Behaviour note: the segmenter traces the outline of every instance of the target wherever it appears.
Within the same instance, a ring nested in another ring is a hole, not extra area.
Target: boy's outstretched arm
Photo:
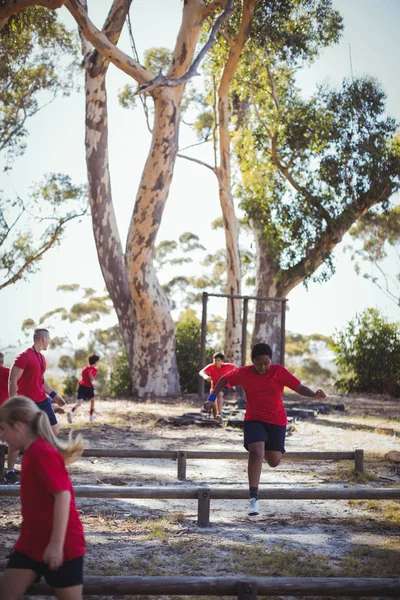
[[[321,399],[326,398],[326,394],[322,391],[324,390],[319,389],[315,392],[306,386],[302,384],[300,384],[294,391],[300,395],[304,396],[305,397]]]
[[[212,394],[209,395],[207,400],[204,404],[204,409],[210,411],[215,403],[216,398],[221,390],[223,389],[226,384],[226,380],[224,376],[222,376],[218,381],[214,389]]]

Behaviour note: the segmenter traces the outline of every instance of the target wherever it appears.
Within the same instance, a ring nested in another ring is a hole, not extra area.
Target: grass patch
[[[349,507],[354,507],[366,511],[365,518],[379,519],[380,524],[389,527],[393,525],[400,526],[400,501],[358,500],[348,500]]]

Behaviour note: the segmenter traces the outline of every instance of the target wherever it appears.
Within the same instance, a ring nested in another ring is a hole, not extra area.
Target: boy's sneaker
[[[248,516],[255,516],[259,515],[259,503],[258,499],[253,497],[254,498],[250,498],[248,512]]]
[[[216,417],[215,415],[215,420],[221,424],[223,423],[223,416],[219,413],[217,413]]]
[[[68,421],[71,425],[73,420],[74,415],[73,411],[69,411],[67,415],[67,416]]]
[[[13,469],[12,471],[10,471],[6,472],[4,479],[4,480],[7,484],[14,485],[18,485],[19,483],[16,473]]]
[[[93,422],[96,418],[96,414],[91,414],[90,417],[90,421]]]

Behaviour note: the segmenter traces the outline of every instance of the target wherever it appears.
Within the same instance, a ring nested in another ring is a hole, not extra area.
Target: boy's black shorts
[[[7,563],[6,569],[28,569],[34,572],[37,576],[36,582],[40,582],[42,575],[48,585],[54,588],[67,588],[83,584],[83,556],[65,562],[56,570],[50,570],[49,566],[42,562],[35,561],[25,554],[21,553],[17,551],[13,551]]]
[[[285,453],[285,442],[286,426],[266,423],[266,422],[251,420],[246,420],[243,428],[244,436],[244,446],[248,451],[248,445],[256,442],[265,441],[265,450],[277,451]]]
[[[79,384],[78,389],[78,401],[79,399],[86,400],[90,400],[95,396],[94,389],[93,387],[84,386]]]

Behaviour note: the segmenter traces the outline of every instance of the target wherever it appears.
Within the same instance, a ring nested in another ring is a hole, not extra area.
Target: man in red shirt
[[[246,410],[244,418],[244,446],[249,453],[248,466],[248,474],[250,498],[248,514],[254,516],[259,514],[258,489],[261,474],[263,459],[272,467],[278,467],[285,451],[284,447],[287,419],[282,398],[282,394],[285,386],[305,397],[321,399],[326,397],[324,392],[319,389],[315,392],[305,386],[283,366],[276,364],[272,364],[272,348],[267,344],[261,343],[254,346],[251,353],[252,365],[235,369],[221,378],[203,406],[208,410],[215,401],[218,394],[227,383],[242,386],[246,394]]]
[[[65,402],[63,398],[53,390],[44,377],[46,369],[46,360],[42,351],[47,349],[50,341],[50,335],[47,329],[39,328],[34,331],[33,346],[29,348],[17,356],[11,369],[9,383],[9,391],[10,397],[17,394],[25,396],[37,403],[38,407],[48,415],[51,426],[55,435],[59,435],[59,426],[53,410],[51,400],[53,400],[60,406],[64,406]]]
[[[200,376],[207,381],[211,381],[211,387],[210,392],[212,393],[216,385],[220,378],[236,368],[236,365],[224,362],[224,355],[222,352],[218,352],[213,355],[213,362],[205,366],[199,373]],[[212,405],[212,407],[214,418],[221,423],[223,422],[222,411],[223,404],[224,390],[222,389],[217,395],[216,403]],[[226,389],[230,387],[229,385],[225,385]]]

